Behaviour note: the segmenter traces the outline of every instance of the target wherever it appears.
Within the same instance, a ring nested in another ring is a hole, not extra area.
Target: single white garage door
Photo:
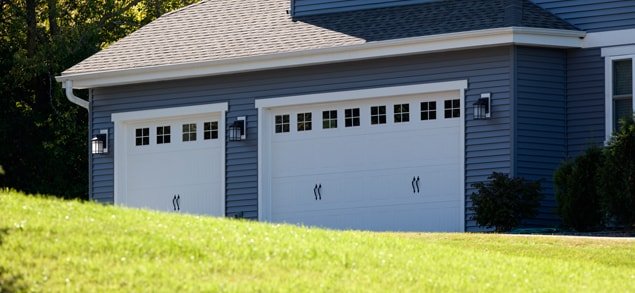
[[[116,178],[120,180],[120,192],[116,197],[117,203],[125,206],[165,211],[173,211],[196,214],[215,215],[223,215],[224,206],[222,202],[224,198],[223,176],[224,164],[224,129],[220,113],[205,113],[205,114],[169,117],[139,121],[128,121],[124,127],[125,137],[122,148],[125,150],[115,155],[121,154],[123,158],[116,158],[116,164],[123,165],[116,169]]]
[[[462,147],[463,143],[461,134],[462,102],[458,91],[432,94],[380,98],[299,106],[272,108],[270,112],[271,126],[269,130],[271,149],[270,220],[339,229],[356,229],[386,231],[461,231],[463,224]]]

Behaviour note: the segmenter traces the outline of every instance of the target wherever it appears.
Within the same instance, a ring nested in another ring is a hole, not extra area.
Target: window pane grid
[[[310,113],[298,113],[297,116],[297,130],[300,131],[307,131],[311,130],[312,126],[312,113],[308,112]]]
[[[409,104],[398,104],[394,105],[394,122],[396,123],[409,122]]]
[[[171,142],[171,130],[170,126],[159,126],[156,128],[157,134],[157,144],[166,144]]]
[[[284,115],[276,115],[275,118],[275,133],[285,133],[290,131],[290,115],[286,114]]]
[[[436,104],[435,100],[430,102],[421,102],[421,120],[435,120],[436,118]]]
[[[460,117],[460,99],[455,99],[451,100],[445,100],[444,103],[444,110],[445,118],[455,118]]]
[[[137,128],[135,131],[135,145],[139,146],[142,145],[149,145],[149,128]]]
[[[328,110],[322,112],[323,120],[323,129],[326,129],[337,128],[337,110]]]
[[[386,124],[386,106],[371,106],[371,125],[384,124]]]
[[[345,109],[345,127],[352,127],[359,126],[360,124],[360,109],[358,108],[353,108],[349,109]]]
[[[219,138],[218,137],[218,123],[217,121],[214,121],[210,122],[205,122],[204,125],[204,140],[215,139]]]
[[[182,127],[182,134],[183,140],[184,142],[191,141],[196,141],[196,126],[195,122],[190,124],[183,124]]]

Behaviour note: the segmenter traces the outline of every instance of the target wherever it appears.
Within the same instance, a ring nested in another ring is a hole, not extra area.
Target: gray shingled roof
[[[165,15],[67,70],[62,74],[72,74],[129,69],[156,66],[226,60],[239,58],[361,44],[368,42],[512,26],[572,30],[576,28],[526,0],[446,0],[424,4],[300,17],[292,21],[285,11],[289,8],[289,0],[206,0]]]

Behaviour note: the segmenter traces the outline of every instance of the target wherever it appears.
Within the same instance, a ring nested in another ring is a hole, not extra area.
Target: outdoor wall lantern
[[[99,134],[94,135],[92,139],[91,140],[92,154],[104,154],[108,153],[108,131],[107,129],[103,129],[99,131]]]
[[[489,93],[483,93],[479,99],[473,104],[474,108],[474,119],[476,120],[480,120],[487,119],[491,118],[491,94]]]
[[[229,141],[238,141],[245,140],[246,138],[246,117],[238,117],[234,122],[231,126],[230,124],[228,131]]]

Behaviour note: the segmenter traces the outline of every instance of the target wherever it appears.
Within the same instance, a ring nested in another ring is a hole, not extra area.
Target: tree
[[[601,182],[599,189],[603,199],[602,203],[606,212],[613,217],[615,221],[619,224],[632,228],[635,223],[635,124],[632,118],[626,118],[620,121],[620,126],[619,130],[615,132],[605,149],[605,154],[606,158],[601,173]]]
[[[7,175],[0,177],[0,186],[11,187],[33,193],[49,193],[72,197],[85,197],[87,189],[87,156],[87,114],[85,110],[67,101],[60,86],[53,78],[64,70],[104,48],[166,12],[197,1],[191,0],[30,0],[0,0],[0,142],[0,162],[4,167]],[[78,93],[79,97],[87,98],[87,91]]]

